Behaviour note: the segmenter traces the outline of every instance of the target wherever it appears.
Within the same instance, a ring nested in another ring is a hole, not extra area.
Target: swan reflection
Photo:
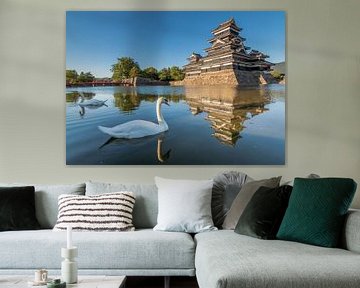
[[[103,144],[98,148],[100,150],[106,148],[104,147],[112,146],[116,148],[116,146],[120,147],[124,145],[130,145],[132,146],[148,144],[152,143],[157,138],[156,155],[157,159],[160,163],[164,163],[168,161],[169,160],[172,149],[167,149],[166,153],[163,150],[165,135],[163,134],[161,135],[154,135],[142,138],[128,139],[116,138],[112,137],[110,138]]]
[[[162,148],[163,142],[163,138],[161,137],[157,139],[157,157],[159,162],[164,163],[170,158],[171,149],[167,149],[169,150],[165,153],[163,153]]]
[[[104,106],[107,107],[108,107],[105,103],[100,106],[89,106],[83,107],[85,106],[79,106],[79,113],[82,118],[86,113],[86,110],[94,110],[99,109],[99,108]]]

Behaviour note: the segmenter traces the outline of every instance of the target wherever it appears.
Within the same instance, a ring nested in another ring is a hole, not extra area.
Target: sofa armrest
[[[347,249],[347,250],[355,252],[360,253],[360,210],[349,210],[349,211],[346,217],[344,225],[343,240],[343,248]]]

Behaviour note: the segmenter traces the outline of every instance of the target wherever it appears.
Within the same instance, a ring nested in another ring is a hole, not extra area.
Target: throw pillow
[[[216,230],[213,224],[211,213],[211,203],[213,180],[200,181],[190,180],[174,180],[155,177],[155,182],[158,189],[158,200],[159,210],[157,220],[157,224],[154,228],[154,230],[166,231],[172,231],[194,233]]]
[[[235,231],[236,233],[262,239],[275,239],[277,233],[286,210],[292,189],[291,186],[286,185],[276,188],[260,187],[253,196],[242,214],[236,226]]]
[[[281,177],[273,177],[275,178],[266,179],[262,180],[254,181],[244,184],[231,206],[231,207],[224,220],[223,229],[234,230],[239,219],[250,200],[257,190],[262,186],[272,188],[278,187],[281,179]]]
[[[226,171],[228,172],[223,172],[214,177],[214,182],[212,192],[212,204],[211,202],[212,210],[212,215],[215,227],[221,228],[224,221],[226,215],[230,209],[231,205],[239,192],[242,186],[247,182],[251,181],[252,179],[244,173],[235,171]]]
[[[18,183],[14,184],[0,183],[0,186],[8,187],[33,186],[35,187],[35,200],[36,216],[40,224],[41,228],[46,229],[52,229],[55,225],[57,220],[58,212],[58,197],[62,194],[85,195],[85,184],[66,184],[54,185],[20,184]]]
[[[325,247],[336,247],[339,241],[345,216],[354,196],[356,189],[356,184],[352,179],[344,178],[328,178],[310,179],[296,178],[294,182],[294,187],[289,201],[289,205],[277,235],[277,239],[295,241]]]
[[[109,193],[93,196],[85,196],[63,195],[59,196],[59,213],[57,222],[54,228],[55,231],[64,230],[70,225],[74,231],[133,231],[134,229],[132,221],[132,213],[135,202],[135,198],[132,192],[120,192],[116,193]]]
[[[305,178],[316,179],[321,177],[318,174],[312,173],[310,174],[305,177],[301,177],[301,178]],[[292,180],[284,182],[284,183],[281,184],[283,185],[287,185],[294,186],[294,179],[292,179]]]
[[[25,187],[0,187],[0,231],[25,230],[30,230],[39,229],[40,226],[36,218],[35,211],[35,204],[34,187],[30,186]]]

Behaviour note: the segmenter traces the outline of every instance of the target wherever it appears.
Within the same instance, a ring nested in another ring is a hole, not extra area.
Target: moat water
[[[242,89],[238,87],[220,86],[182,87],[160,86],[125,87],[87,87],[66,89],[66,161],[68,165],[162,165],[166,164],[177,165],[281,165],[285,163],[285,87],[281,85],[267,85],[257,88]],[[139,119],[156,122],[156,101],[162,95],[169,100],[170,106],[162,105],[162,113],[169,127],[169,131],[154,136],[129,140],[112,138],[99,130],[98,125],[110,127],[133,120]],[[79,92],[83,93],[86,99],[108,100],[102,107],[82,108],[78,104],[80,99]]]

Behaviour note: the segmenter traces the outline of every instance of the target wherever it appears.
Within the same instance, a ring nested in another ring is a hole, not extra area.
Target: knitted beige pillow
[[[64,230],[70,225],[74,231],[133,231],[134,227],[132,221],[132,213],[135,202],[135,198],[132,192],[118,192],[114,193],[107,193],[99,195],[88,196],[60,195],[58,203],[59,209],[58,219],[54,229],[55,231]]]

